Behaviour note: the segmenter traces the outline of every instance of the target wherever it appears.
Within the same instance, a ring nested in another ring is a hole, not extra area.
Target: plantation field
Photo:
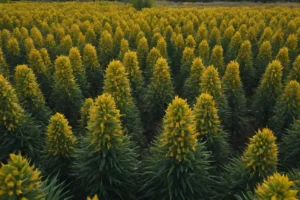
[[[20,3],[0,4],[0,200],[99,200],[234,200],[294,200],[300,198],[300,100],[300,9],[298,4],[245,4],[241,6],[234,4],[174,4],[159,3],[154,7],[138,11],[128,4],[103,2],[99,3]]]

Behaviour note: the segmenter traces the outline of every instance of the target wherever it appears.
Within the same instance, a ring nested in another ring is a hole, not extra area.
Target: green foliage
[[[209,36],[209,41],[210,47],[213,47],[217,45],[221,45],[221,34],[218,28],[216,27],[214,27],[211,31],[210,35]]]
[[[200,82],[202,75],[205,70],[205,66],[204,66],[201,58],[199,57],[198,57],[194,59],[192,64],[191,69],[190,75],[185,82],[183,89],[185,99],[186,97],[189,103],[194,102],[199,95],[200,87]]]
[[[44,199],[45,195],[41,186],[41,180],[40,171],[36,169],[34,165],[30,165],[30,161],[19,154],[18,155],[14,154],[10,154],[10,158],[7,162],[7,164],[1,164],[0,173],[0,199],[25,200],[27,199],[36,200]]]
[[[129,45],[128,40],[124,39],[122,39],[120,45],[120,50],[118,58],[121,60],[123,60],[124,56],[127,51],[129,51]]]
[[[112,96],[105,93],[104,95],[98,96],[90,112],[90,118],[88,122],[88,134],[83,139],[75,151],[75,161],[73,167],[73,175],[80,181],[82,189],[84,189],[87,195],[91,195],[98,194],[100,199],[134,199],[134,190],[135,192],[137,162],[136,157],[135,148],[128,136],[124,135],[122,128],[120,117],[120,112],[116,107],[116,105]]]
[[[222,129],[220,123],[217,109],[216,104],[211,95],[207,93],[202,93],[197,99],[197,101],[194,107],[194,112],[196,123],[196,130],[199,134],[198,139],[205,143],[207,150],[212,152],[212,156],[214,161],[219,165],[225,164],[228,158],[229,152],[229,146],[227,142],[228,135]]]
[[[270,119],[270,123],[269,124],[272,129],[279,138],[289,126],[293,123],[294,119],[299,119],[300,115],[300,84],[296,81],[292,80],[286,85],[281,96],[277,99],[274,110],[274,116]]]
[[[122,117],[122,123],[124,128],[127,129],[128,133],[136,143],[143,144],[143,132],[141,123],[138,109],[134,103],[133,98],[131,94],[130,82],[127,75],[126,70],[122,63],[118,61],[113,60],[107,67],[104,79],[104,84],[103,91],[112,95],[117,106],[121,113]]]
[[[186,47],[183,52],[183,53],[181,61],[181,65],[180,74],[181,78],[180,82],[180,87],[182,87],[182,86],[189,75],[191,70],[192,63],[195,57],[194,49],[192,48]]]
[[[157,41],[157,45],[156,47],[159,51],[162,57],[167,58],[168,54],[167,56],[167,44],[163,37],[162,37]]]
[[[195,130],[195,121],[191,110],[185,100],[176,97],[168,107],[163,122],[163,130],[160,136],[156,139],[153,147],[151,148],[150,155],[146,157],[145,161],[144,176],[144,183],[141,189],[141,195],[142,199],[161,199],[182,200],[188,198],[192,200],[201,199],[209,199],[214,192],[212,189],[212,180],[210,176],[209,157],[208,153],[205,151],[202,143],[197,143],[197,134]]]
[[[69,58],[65,56],[60,56],[55,60],[55,64],[54,83],[52,97],[52,102],[55,107],[55,111],[59,112],[65,115],[71,124],[75,124],[79,116],[79,110],[81,106],[82,100],[82,95],[80,90],[77,84],[76,84]]]
[[[228,49],[226,52],[226,57],[225,61],[227,62],[231,62],[229,61],[236,59],[237,55],[238,57],[238,52],[243,41],[242,42],[242,37],[240,33],[240,32],[237,31],[233,36],[231,39],[229,44]]]
[[[273,110],[277,100],[282,91],[282,66],[280,62],[276,60],[271,63],[268,66],[260,82],[260,84],[256,90],[254,97],[253,108],[254,113],[258,123],[261,126],[265,126],[272,115]]]
[[[70,35],[66,35],[66,36],[62,38],[58,47],[58,53],[62,55],[68,55],[69,52],[73,45],[73,43]]]
[[[299,156],[298,156],[300,151],[299,146],[299,137],[300,131],[299,133],[300,124],[300,120],[295,120],[287,130],[285,135],[284,133],[282,136],[282,143],[280,147],[280,152],[282,156],[282,160],[285,166],[291,167],[294,168],[298,168],[300,161]]]
[[[255,195],[256,195],[258,200],[273,199],[284,199],[297,200],[296,196],[298,191],[293,189],[294,183],[290,181],[288,177],[284,175],[280,175],[279,173],[275,173],[271,176],[267,177],[267,179],[262,184],[258,185],[255,191]]]
[[[246,116],[247,107],[246,106],[246,101],[245,92],[244,92],[242,83],[240,78],[239,65],[236,61],[231,61],[227,66],[225,73],[225,74],[222,79],[222,83],[224,90],[228,103],[230,114],[230,121],[231,119],[229,130],[233,137],[241,136],[246,128],[244,126],[247,121]]]
[[[80,124],[81,128],[85,130],[89,118],[90,112],[91,107],[94,105],[94,102],[92,98],[86,98],[80,110]]]

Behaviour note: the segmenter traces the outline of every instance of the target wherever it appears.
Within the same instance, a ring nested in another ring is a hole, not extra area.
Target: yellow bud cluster
[[[30,166],[28,160],[24,158],[20,155],[10,154],[10,159],[8,160],[8,164],[2,164],[0,171],[0,199],[10,199],[33,200],[39,200],[43,198],[44,194],[41,188],[41,180],[40,171],[34,169],[34,166]]]
[[[110,94],[104,93],[96,98],[94,105],[90,108],[90,114],[87,128],[92,135],[92,139],[91,144],[95,145],[97,152],[105,149],[107,150],[113,147],[117,147],[122,141],[121,135],[123,135],[121,123],[120,118],[120,111],[116,107],[115,102],[113,98]]]
[[[191,160],[194,157],[190,155],[195,151],[197,140],[197,136],[195,126],[195,121],[191,110],[188,105],[186,101],[176,96],[172,103],[168,107],[163,121],[164,129],[163,133],[161,137],[161,140],[164,146],[168,147],[168,152],[165,157],[175,158],[179,162],[183,162]]]
[[[245,167],[250,169],[252,174],[256,174],[256,175],[264,177],[264,176],[274,172],[276,169],[278,158],[277,159],[278,150],[277,146],[275,142],[276,138],[271,130],[267,128],[262,129],[258,131],[255,136],[253,136],[250,140],[250,142],[243,156],[244,163]]]

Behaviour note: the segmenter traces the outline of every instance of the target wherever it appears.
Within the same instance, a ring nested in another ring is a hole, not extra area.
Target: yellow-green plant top
[[[71,126],[68,125],[68,120],[65,118],[63,114],[57,113],[51,117],[50,120],[49,124],[47,128],[46,137],[46,146],[48,153],[57,156],[65,158],[70,158],[70,157],[73,152],[76,139],[73,134]]]
[[[122,142],[122,137],[123,133],[120,118],[120,111],[116,107],[115,102],[113,98],[110,94],[104,93],[96,98],[94,105],[90,108],[90,114],[87,127],[89,131],[92,136],[92,140],[91,142],[95,147],[97,151],[108,150],[111,148],[118,147]]]
[[[199,43],[204,40],[207,40],[208,38],[208,32],[206,26],[202,24],[198,29],[196,36],[196,42]]]
[[[139,42],[140,39],[144,37],[145,37],[145,36],[144,32],[140,31],[136,37],[136,41],[135,42],[136,46],[138,46]]]
[[[294,34],[292,34],[288,36],[285,46],[291,51],[293,52],[297,51],[298,43],[298,37]]]
[[[208,134],[218,134],[220,130],[220,121],[218,115],[218,111],[216,107],[216,104],[213,98],[210,94],[206,93],[202,93],[197,99],[196,103],[194,107],[194,113],[196,121],[196,129],[200,136]]]
[[[285,104],[291,110],[295,110],[295,111],[300,109],[300,85],[297,81],[293,80],[286,85],[286,86],[282,95],[282,100]]]
[[[4,57],[3,52],[1,46],[0,47],[0,74],[1,74],[7,78],[8,78],[10,74],[9,70],[9,66],[7,65],[6,60]]]
[[[124,54],[126,55],[124,57],[123,64],[125,68],[127,73],[130,80],[136,83],[142,83],[143,81],[142,71],[140,70],[138,61],[136,52],[130,51]]]
[[[284,32],[280,29],[276,31],[272,37],[272,45],[276,48],[274,49],[279,50],[279,48],[283,46],[285,41],[284,36]]]
[[[280,62],[282,65],[284,74],[287,74],[290,70],[290,65],[289,52],[288,48],[284,47],[285,48],[281,48],[278,53],[276,57],[276,60],[280,61]]]
[[[244,153],[243,158],[245,168],[251,169],[250,170],[252,175],[257,175],[261,177],[264,177],[275,172],[276,170],[278,160],[277,155],[278,157],[278,149],[276,143],[276,138],[271,130],[267,128],[263,128],[265,129],[259,130],[256,134],[256,135],[251,138],[247,148]]]
[[[245,71],[246,70],[250,68],[253,68],[253,64],[252,47],[251,43],[248,39],[241,44],[241,45],[238,52],[237,58],[237,62],[238,62],[245,67]]]
[[[223,39],[224,39],[228,41],[230,41],[234,34],[235,34],[235,30],[233,26],[229,26],[224,32]]]
[[[161,37],[157,42],[157,46],[155,47],[159,50],[162,57],[167,58],[167,44],[163,37]]]
[[[247,34],[246,39],[252,42],[253,42],[254,45],[257,41],[257,32],[255,28],[253,27],[249,27]]]
[[[95,195],[95,196],[91,198],[92,197],[87,197],[87,200],[99,200],[97,195]]]
[[[193,157],[193,153],[195,150],[197,142],[197,138],[195,122],[194,117],[192,111],[186,101],[176,96],[172,103],[168,107],[165,115],[163,121],[163,133],[161,137],[161,141],[163,145],[168,148],[168,153],[167,151],[166,157],[174,158],[179,162],[185,162],[190,161]]]
[[[288,34],[292,34],[296,33],[297,29],[297,26],[294,20],[293,20],[289,21],[289,22],[287,26],[287,32]]]
[[[0,120],[9,131],[14,130],[22,121],[24,117],[24,111],[18,103],[18,100],[14,90],[9,82],[0,74],[0,89],[1,87],[0,94]]]
[[[239,68],[239,64],[235,61],[231,61],[227,66],[225,73],[225,74],[222,79],[223,87],[234,92],[238,91],[242,86],[240,76]]]
[[[221,34],[218,28],[216,27],[214,27],[211,32],[209,38],[211,45],[211,46],[220,45],[221,43]]]
[[[266,89],[264,90],[273,91],[270,93],[272,93],[277,96],[279,94],[280,94],[282,87],[282,67],[281,63],[277,60],[275,60],[271,62],[266,69],[266,70],[262,78],[262,79],[261,83],[259,87],[262,87]]]
[[[119,25],[116,29],[113,40],[114,42],[114,47],[116,52],[114,53],[118,54],[120,50],[121,41],[122,41],[124,37],[124,33],[121,27]]]
[[[97,53],[95,47],[90,44],[86,44],[83,51],[83,63],[84,65],[87,70],[94,70],[99,68],[100,66],[99,61],[98,63]]]
[[[193,61],[195,57],[194,49],[192,48],[186,47],[183,52],[182,58],[181,61],[181,72],[184,73],[189,74],[190,72],[191,66]]]
[[[99,52],[101,59],[105,60],[105,62],[108,62],[111,61],[106,59],[110,59],[113,55],[112,56],[114,48],[113,43],[114,42],[112,36],[108,31],[103,31],[100,38],[99,48]]]
[[[216,45],[213,49],[211,56],[210,63],[212,65],[217,68],[220,74],[223,75],[225,71],[224,61],[223,50],[222,46],[220,45]]]
[[[146,69],[148,78],[149,77],[151,77],[153,73],[153,69],[157,60],[161,57],[160,51],[157,48],[153,47],[150,51],[147,57],[147,67]]]
[[[133,104],[133,100],[131,95],[131,91],[130,84],[125,68],[121,62],[119,61],[113,60],[108,66],[106,70],[104,81],[104,92],[112,95],[117,105],[120,109]]]
[[[9,154],[10,158],[7,164],[1,164],[0,173],[0,199],[25,200],[39,200],[44,199],[45,195],[43,192],[41,185],[41,175],[40,177],[41,172],[37,170],[34,166],[30,166],[29,160],[21,156],[21,154],[15,155],[17,154]]]
[[[257,198],[257,200],[298,200],[297,195],[298,191],[297,190],[293,190],[292,187],[294,186],[294,182],[289,180],[288,176],[284,175],[282,175],[276,172],[272,176],[268,176],[267,179],[265,179],[263,183],[258,185],[255,191],[255,194]]]
[[[289,82],[291,80],[297,80],[295,81],[300,82],[300,55],[298,56],[297,57],[293,64],[293,67],[290,72],[288,78]]]
[[[199,50],[198,48],[199,55],[203,60],[206,65],[207,63],[209,58],[209,54],[210,48],[208,43],[207,40],[202,40],[200,44],[199,45]]]
[[[69,52],[69,55],[70,63],[72,67],[74,74],[74,76],[84,76],[85,72],[85,70],[83,66],[82,59],[79,49],[76,47],[72,47]]]
[[[151,46],[153,47],[157,46],[157,43],[160,38],[162,38],[162,35],[159,33],[155,33],[152,38],[151,41]]]
[[[180,34],[178,34],[175,39],[175,51],[178,53],[183,50],[185,46],[185,42],[183,36]]]
[[[45,46],[48,50],[53,49],[56,47],[56,42],[54,36],[51,34],[47,34],[46,38],[45,39]]]
[[[42,33],[35,27],[33,27],[30,31],[30,36],[34,41],[35,46],[38,48],[42,48],[44,43]]]
[[[129,51],[129,45],[128,40],[124,39],[122,39],[120,44],[120,48],[119,57],[122,61],[124,57],[124,56],[127,51]]]
[[[233,36],[230,41],[229,48],[230,46],[230,50],[235,54],[233,56],[237,53],[239,49],[241,44],[242,44],[242,37],[240,33],[240,32],[237,31]]]
[[[41,50],[40,48],[40,53],[43,60],[45,66],[47,70],[51,69],[52,64],[51,61],[48,51],[46,48],[42,48]]]
[[[200,79],[202,75],[205,70],[205,66],[204,66],[201,58],[199,57],[198,57],[194,59],[191,68],[191,72],[189,78],[185,81],[190,84],[194,87],[198,88],[198,92],[200,89]]]
[[[139,40],[139,43],[137,47],[137,54],[140,65],[141,63],[141,68],[145,67],[145,65],[149,49],[149,47],[147,39],[144,37]]]
[[[37,109],[45,105],[45,100],[38,83],[37,82],[36,77],[31,68],[30,67],[29,69],[27,65],[19,65],[16,67],[15,78],[14,76],[15,83],[15,87],[19,100],[19,101],[24,103],[27,99],[30,99],[33,103],[33,107],[34,105]]]
[[[204,93],[208,93],[214,97],[214,99],[218,99],[219,97],[223,95],[222,87],[221,85],[221,81],[219,77],[219,74],[216,68],[213,67],[215,66],[209,66],[204,72],[201,78],[200,89],[201,92]]]
[[[85,34],[85,38],[87,43],[95,44],[96,42],[96,35],[94,30],[91,26],[90,28],[88,28],[87,32]]]
[[[94,102],[92,98],[86,98],[80,110],[81,118],[81,122],[83,126],[86,126],[89,118],[90,112],[91,107],[94,105]]]
[[[151,85],[159,90],[164,89],[160,87],[162,86],[160,85],[164,84],[168,84],[171,88],[172,86],[171,77],[168,64],[166,59],[160,57],[157,61],[154,67],[153,76],[151,80]],[[166,94],[159,94],[163,96]]]
[[[8,40],[7,45],[7,52],[12,56],[19,56],[20,54],[20,47],[18,42],[16,38],[12,37]]]
[[[48,76],[50,75],[49,73],[49,69],[47,69],[45,65],[42,57],[40,53],[37,49],[32,49],[29,54],[28,57],[28,59],[29,67],[32,68],[33,72],[37,75],[38,74],[40,74]]]
[[[73,75],[73,71],[71,66],[69,58],[65,56],[59,56],[55,61],[55,71],[54,76],[55,84],[55,88],[63,90],[68,96],[72,96],[72,90],[77,87],[76,82],[75,84],[75,79]]]
[[[258,58],[258,59],[267,61],[271,61],[272,59],[272,47],[270,41],[264,41],[261,45],[259,49]]]
[[[260,36],[259,44],[261,44],[265,41],[267,41],[271,40],[273,33],[272,29],[270,27],[266,27],[261,37]]]
[[[185,43],[186,47],[187,47],[195,49],[196,47],[196,42],[193,36],[191,35],[190,35],[186,38]]]
[[[60,44],[60,47],[61,53],[66,54],[69,52],[70,48],[72,48],[73,44],[72,40],[70,35],[68,35],[64,36],[61,40],[59,46]]]

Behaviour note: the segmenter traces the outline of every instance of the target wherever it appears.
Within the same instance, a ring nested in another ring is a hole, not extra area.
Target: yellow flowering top
[[[203,93],[207,93],[211,94],[214,98],[214,99],[218,99],[223,93],[221,83],[219,76],[218,70],[213,66],[209,66],[204,72],[201,78],[201,84],[200,82],[201,88],[201,92]]]
[[[100,66],[99,62],[98,61],[96,49],[93,45],[89,44],[86,44],[83,51],[83,63],[86,69],[89,70],[94,70],[99,68]]]
[[[7,49],[8,53],[12,56],[18,56],[20,53],[20,49],[19,44],[17,39],[13,37],[12,37],[8,40],[7,45]]]
[[[131,51],[127,51],[129,52],[125,53],[123,63],[126,70],[128,74],[129,78],[131,81],[132,82],[138,83],[142,83],[143,81],[142,71],[140,70],[139,65],[139,64],[136,52]]]
[[[92,197],[87,197],[87,200],[99,200],[98,196],[96,194],[95,196],[91,198]]]
[[[27,65],[18,65],[16,68],[15,77],[16,91],[18,95],[20,102],[24,102],[28,99],[31,99],[34,107],[38,108],[45,105],[45,100],[37,82],[36,77],[31,68],[30,67],[29,69]]]
[[[297,57],[293,64],[293,67],[290,72],[288,78],[288,80],[297,80],[295,81],[300,82],[300,55],[298,56]]]
[[[296,196],[298,191],[291,188],[294,184],[286,175],[282,175],[276,172],[276,173],[271,176],[267,177],[267,178],[263,183],[258,185],[255,191],[256,196],[258,200],[297,200]]]
[[[112,147],[116,147],[121,144],[122,140],[121,136],[123,135],[121,123],[120,118],[120,111],[116,107],[115,102],[113,98],[110,94],[104,93],[96,98],[95,102],[90,111],[90,115],[87,128],[92,136],[91,144],[95,145],[97,151],[108,150]]]
[[[73,95],[72,94],[72,90],[77,87],[70,62],[69,58],[65,56],[59,56],[55,61],[55,71],[54,76],[55,84],[55,88],[62,90],[69,96]]]
[[[245,167],[251,170],[251,173],[263,177],[269,174],[274,172],[276,169],[277,164],[278,160],[277,156],[278,154],[278,149],[276,143],[276,138],[271,130],[267,128],[263,128],[265,129],[259,130],[256,134],[256,135],[251,138],[247,148],[244,153],[243,158]]]
[[[155,47],[159,50],[162,57],[167,58],[167,44],[163,37],[161,37],[157,42],[157,46]]]
[[[89,118],[90,110],[94,103],[93,99],[91,98],[86,98],[80,110],[81,117],[81,121],[82,125],[86,126]]]
[[[217,113],[218,111],[216,107],[216,103],[211,95],[206,93],[202,93],[197,99],[196,103],[194,107],[194,113],[196,121],[196,129],[200,136],[202,135],[209,134],[217,134],[220,130],[220,123],[219,118]]]
[[[286,86],[281,97],[282,99],[282,100],[289,109],[292,110],[296,111],[300,109],[300,85],[297,81],[293,80],[286,85]]]
[[[163,133],[161,137],[161,140],[164,146],[168,148],[168,153],[167,151],[166,157],[175,158],[179,162],[183,162],[191,160],[193,157],[192,155],[195,150],[197,142],[197,137],[194,117],[191,110],[188,105],[186,101],[176,96],[172,103],[168,107],[165,115],[163,121]]]
[[[45,196],[42,190],[41,185],[41,178],[40,173],[34,166],[30,166],[29,161],[25,158],[21,156],[21,154],[16,155],[14,154],[10,154],[10,159],[8,160],[8,164],[2,164],[0,170],[0,199],[8,199],[31,200],[40,200]]]
[[[275,95],[275,97],[281,93],[282,85],[282,67],[281,63],[277,60],[274,60],[268,65],[264,74],[262,78],[262,80],[259,87],[263,87],[264,89],[268,91],[269,94],[271,94]]]
[[[68,122],[66,118],[62,114],[58,113],[57,113],[51,117],[50,120],[49,124],[47,128],[46,137],[46,143],[47,149],[50,154],[57,155],[65,158],[69,158],[74,149],[74,147],[76,140],[72,132],[72,128],[68,125]]]
[[[130,84],[125,68],[121,62],[119,61],[113,60],[108,66],[106,69],[105,77],[104,82],[104,92],[112,95],[119,109],[120,108],[129,105],[133,105],[133,100],[131,95],[131,91]]]
[[[0,89],[1,87],[0,94],[0,122],[4,124],[5,127],[10,131],[15,129],[22,121],[24,117],[24,111],[18,103],[18,100],[14,90],[9,82],[0,74]]]
[[[217,45],[213,48],[211,57],[210,62],[210,64],[217,68],[220,74],[223,75],[225,71],[224,61],[223,50],[222,46],[221,45]]]
[[[210,48],[208,43],[207,40],[202,40],[199,45],[199,55],[203,60],[206,65],[207,63],[209,58],[209,54]]]
[[[239,68],[239,64],[235,61],[231,61],[227,66],[225,73],[225,74],[222,79],[223,87],[234,92],[238,90],[242,87],[240,76]]]
[[[42,57],[39,51],[38,50],[33,48],[29,53],[28,58],[29,67],[32,68],[32,69],[37,76],[37,74],[50,75],[48,70],[45,65]]]

